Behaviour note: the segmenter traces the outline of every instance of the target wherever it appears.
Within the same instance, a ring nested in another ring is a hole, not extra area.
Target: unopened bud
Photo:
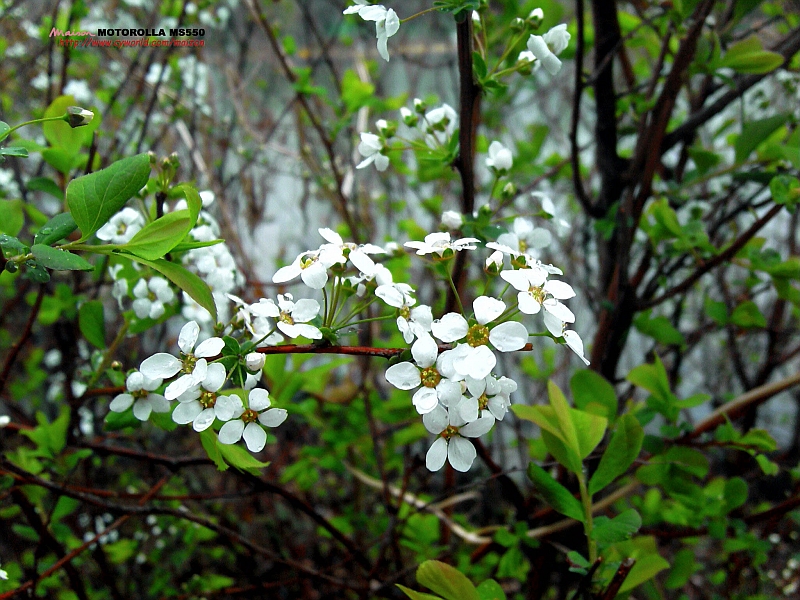
[[[427,104],[422,100],[416,97],[413,102],[414,104],[414,108],[415,112],[422,114],[426,112],[427,108]]]
[[[388,122],[383,119],[376,121],[376,126],[381,135],[385,138],[390,138],[394,136],[396,132],[397,127],[396,123],[392,122]]]
[[[442,213],[441,223],[448,229],[451,230],[457,230],[462,226],[463,222],[463,218],[461,214],[456,211],[449,210]]]
[[[245,361],[247,369],[253,372],[257,372],[261,370],[264,366],[266,358],[265,354],[257,352],[251,352],[245,356]]]
[[[513,19],[510,26],[512,31],[521,32],[525,30],[528,26],[527,22],[518,17]]]
[[[543,10],[540,8],[536,8],[529,14],[526,20],[529,25],[535,29],[538,29],[542,22],[544,18]]]
[[[63,118],[72,128],[75,128],[87,125],[93,120],[94,113],[88,110],[75,106],[71,106],[66,109],[67,111]]]
[[[497,276],[503,267],[504,257],[502,252],[496,249],[486,260],[484,270],[487,275],[492,276]]]
[[[513,182],[507,182],[503,187],[501,191],[501,195],[503,199],[510,199],[514,197],[517,193],[517,188]]]
[[[406,107],[401,107],[400,110],[401,117],[405,125],[411,127],[415,127],[418,123],[419,117]]]

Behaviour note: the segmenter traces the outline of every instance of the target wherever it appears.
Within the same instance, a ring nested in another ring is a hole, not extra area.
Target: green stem
[[[592,536],[593,532],[592,500],[587,488],[586,479],[586,474],[583,472],[578,475],[580,493],[585,516],[584,529],[587,540],[590,564],[594,564],[597,559],[597,545]]]
[[[87,384],[87,389],[92,389],[105,371],[109,366],[111,364],[113,355],[119,345],[123,340],[129,328],[129,323],[126,318],[122,326],[104,354],[101,363],[95,371]]]
[[[408,17],[404,19],[400,19],[400,24],[406,23],[416,18],[437,10],[439,10],[438,7],[431,7]]]
[[[21,123],[9,129],[0,139],[0,141],[10,136],[13,132],[22,127],[38,123],[42,123],[54,121],[64,121],[64,114],[56,117],[51,117],[36,119]]]
[[[447,274],[447,278],[452,291],[456,302],[462,315],[466,318],[466,314],[465,312],[457,289],[451,275],[450,269],[445,269]]]

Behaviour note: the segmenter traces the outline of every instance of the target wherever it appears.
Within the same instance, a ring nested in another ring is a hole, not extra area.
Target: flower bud
[[[543,10],[540,8],[536,8],[529,14],[526,20],[529,25],[535,29],[538,29],[542,22],[544,18]]]
[[[396,132],[397,127],[396,123],[392,122],[388,122],[383,119],[381,119],[376,122],[376,126],[381,135],[385,138],[390,138],[394,136]]]
[[[420,114],[424,114],[427,110],[427,104],[422,100],[416,97],[413,102],[414,104],[414,111]]]
[[[400,108],[401,119],[403,120],[404,124],[410,127],[415,127],[418,123],[418,116],[405,106]]]
[[[528,23],[524,20],[518,17],[513,19],[510,26],[512,31],[517,32],[522,32],[528,27]]]
[[[266,358],[265,354],[257,352],[251,352],[245,356],[245,361],[247,369],[253,372],[257,372],[261,370],[264,366]]]
[[[75,106],[71,106],[66,109],[67,111],[63,118],[72,128],[75,128],[87,125],[93,120],[94,113],[88,110]]]
[[[509,182],[504,185],[501,191],[501,197],[506,200],[512,199],[517,193],[517,188],[513,182]]]
[[[10,424],[10,417],[6,415],[2,415],[1,417],[0,415],[0,428],[4,428]]]
[[[503,253],[497,249],[486,259],[485,263],[484,272],[490,276],[497,276],[502,269],[504,260]]]
[[[450,210],[442,213],[441,222],[444,227],[450,230],[457,230],[462,226],[463,222],[463,216],[459,212]]]

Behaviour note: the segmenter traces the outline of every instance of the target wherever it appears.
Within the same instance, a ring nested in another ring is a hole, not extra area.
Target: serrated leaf
[[[436,560],[429,560],[422,563],[418,568],[416,574],[417,582],[443,597],[446,600],[481,600],[476,589],[466,576],[452,566]]]
[[[66,195],[68,207],[82,233],[81,241],[84,241],[101,227],[115,214],[146,184],[150,173],[150,160],[147,152],[115,162],[105,169],[72,180],[68,185]]]
[[[35,244],[31,247],[31,251],[38,262],[43,266],[52,270],[75,270],[90,271],[94,269],[93,265],[81,257],[73,253],[46,245],[40,244]]]
[[[103,350],[106,348],[105,337],[105,332],[104,309],[102,302],[98,300],[93,300],[83,303],[79,309],[79,327],[86,340],[99,349]]]
[[[585,519],[583,507],[580,501],[575,498],[565,487],[558,482],[546,471],[534,463],[530,463],[528,467],[528,474],[535,486],[534,492],[539,496],[550,506],[558,512],[578,521],[583,522]]]
[[[50,245],[65,238],[77,228],[75,221],[71,214],[67,212],[58,214],[53,217],[39,229],[34,238],[34,244]]]
[[[170,262],[164,259],[159,259],[152,261],[133,255],[125,255],[138,262],[154,269],[163,275],[187,294],[210,313],[215,323],[217,319],[217,311],[215,302],[211,291],[207,284],[199,277],[178,264]]]
[[[644,437],[644,431],[636,417],[630,414],[624,414],[617,422],[617,426],[601,459],[597,469],[589,481],[589,493],[594,494],[600,491],[620,476],[625,473],[639,455]]]

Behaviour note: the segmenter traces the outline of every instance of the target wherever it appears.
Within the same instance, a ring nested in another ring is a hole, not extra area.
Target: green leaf
[[[796,205],[800,199],[800,179],[786,175],[779,175],[772,178],[770,182],[770,189],[774,202],[777,204],[785,205],[790,208]]]
[[[746,502],[749,493],[748,486],[744,479],[737,477],[733,477],[725,482],[724,492],[725,506],[725,514],[741,506]]]
[[[23,204],[22,200],[15,199],[13,200],[0,200],[0,231],[11,236],[15,236],[19,234],[24,224]]]
[[[76,155],[82,146],[87,146],[91,143],[92,135],[97,129],[101,123],[101,112],[93,108],[94,116],[91,122],[83,127],[73,128],[66,122],[62,120],[43,123],[42,127],[44,135],[51,146],[64,151],[70,155]],[[44,117],[56,117],[63,116],[67,111],[67,107],[76,105],[76,100],[72,95],[57,97],[45,111]]]
[[[211,291],[207,284],[199,277],[178,264],[170,262],[164,259],[159,259],[152,261],[133,255],[125,255],[138,262],[154,269],[163,275],[187,294],[210,313],[215,323],[217,319],[217,311],[215,302]]]
[[[28,150],[23,147],[0,147],[0,155],[9,156],[24,157],[28,157]]]
[[[418,592],[399,584],[396,584],[397,587],[410,598],[413,600],[442,600],[440,596],[436,596],[422,592]]]
[[[604,417],[610,421],[616,419],[618,407],[617,397],[613,386],[602,376],[596,372],[588,369],[584,369],[576,372],[570,380],[570,387],[576,408],[586,412]]]
[[[771,452],[777,449],[777,444],[775,440],[766,430],[760,429],[752,429],[737,440],[737,443],[742,445],[751,446],[763,452]]]
[[[11,128],[6,122],[2,121],[0,121],[0,142],[2,142],[8,136],[11,129]]]
[[[653,338],[655,341],[667,346],[674,345],[684,347],[686,343],[684,336],[675,328],[667,317],[661,316],[650,318],[651,311],[644,311],[638,315],[634,320],[634,326],[643,334]]]
[[[777,475],[779,471],[779,467],[776,463],[769,460],[766,456],[762,454],[755,455],[756,460],[763,473],[767,475],[773,476]]]
[[[644,437],[644,432],[636,417],[630,414],[624,414],[617,422],[617,426],[601,459],[597,469],[590,479],[588,488],[590,494],[595,494],[603,489],[618,477],[625,473],[639,455]]]
[[[38,426],[29,430],[20,430],[19,433],[27,437],[37,445],[37,456],[53,458],[62,452],[65,446],[70,417],[70,411],[68,405],[62,405],[59,416],[52,423],[48,422],[46,416],[40,412],[35,413]]]
[[[605,557],[608,562],[621,561],[627,558],[633,558],[636,562],[620,588],[619,593],[623,594],[653,577],[659,572],[670,567],[669,563],[659,555],[654,537],[646,536],[614,544],[607,552]]]
[[[51,245],[65,238],[77,228],[75,221],[71,214],[67,212],[58,214],[53,217],[39,229],[34,238],[34,244]]]
[[[163,257],[179,244],[191,230],[194,225],[192,221],[188,210],[180,210],[169,213],[146,225],[128,242],[119,246],[119,249],[149,260],[156,260]]]
[[[534,422],[539,426],[542,432],[542,438],[548,450],[556,459],[560,463],[573,472],[578,473],[582,471],[582,463],[577,450],[569,447],[564,440],[553,410],[552,406],[530,406],[515,404],[510,408],[520,418]]]
[[[230,467],[223,458],[218,443],[218,438],[213,429],[209,428],[200,433],[200,437],[201,443],[208,456],[220,471],[225,471]]]
[[[28,247],[21,242],[16,237],[4,234],[0,234],[0,247],[5,252],[12,256],[15,256],[20,254],[24,254],[28,252]]]
[[[105,335],[104,306],[102,302],[98,300],[91,300],[82,304],[79,309],[79,327],[86,340],[99,349],[103,350],[106,348]]]
[[[356,72],[351,69],[347,69],[343,76],[341,86],[342,90],[341,97],[348,111],[352,113],[357,111],[364,106],[370,103],[374,96],[375,86],[367,81],[362,81]]]
[[[217,440],[216,442],[218,451],[223,460],[238,470],[257,476],[261,476],[261,469],[266,468],[270,464],[267,462],[262,462],[258,460],[247,450],[243,446],[235,444],[231,445],[222,444]]]
[[[508,600],[501,586],[493,579],[487,579],[477,586],[477,590],[480,600]]]
[[[762,74],[772,71],[785,62],[783,56],[777,53],[765,50],[757,36],[753,35],[730,47],[724,56],[713,64],[712,68],[716,69],[725,67],[730,68],[739,73]]]
[[[692,574],[701,568],[701,565],[695,561],[695,551],[691,548],[684,548],[676,553],[673,558],[672,568],[665,582],[666,589],[675,589],[682,588],[688,581]]]
[[[731,322],[736,325],[743,328],[765,328],[767,324],[766,319],[754,302],[750,301],[746,301],[735,308],[731,316]]]
[[[37,177],[29,180],[27,184],[28,191],[42,191],[62,201],[64,200],[64,192],[52,179],[45,177]]]
[[[440,561],[428,560],[419,565],[416,574],[417,582],[443,597],[446,600],[480,600],[477,590],[467,577],[453,567]]]
[[[602,545],[612,544],[623,541],[631,537],[641,527],[642,521],[641,517],[637,511],[633,509],[628,509],[614,518],[610,519],[602,516],[598,517],[594,520],[594,528],[592,532],[592,538]]]
[[[720,301],[715,301],[709,298],[707,298],[704,303],[704,308],[705,314],[717,323],[718,325],[723,326],[728,323],[728,314],[726,304]]]
[[[81,241],[85,241],[123,207],[125,203],[146,185],[150,172],[150,160],[147,152],[115,162],[105,169],[72,180],[68,185],[66,196],[69,209],[82,233]]]
[[[31,248],[31,252],[40,264],[45,267],[54,270],[77,270],[90,271],[94,269],[93,265],[81,257],[73,253],[46,245],[40,244],[34,244]]]
[[[744,124],[742,131],[735,143],[735,154],[736,162],[742,162],[747,159],[752,152],[773,133],[780,127],[784,125],[789,118],[789,114],[779,114],[763,119],[749,122]]]
[[[583,522],[585,518],[583,507],[580,501],[575,498],[565,487],[558,482],[546,471],[532,462],[528,466],[528,474],[535,486],[535,493],[539,496],[550,506],[558,512],[578,521]]]

